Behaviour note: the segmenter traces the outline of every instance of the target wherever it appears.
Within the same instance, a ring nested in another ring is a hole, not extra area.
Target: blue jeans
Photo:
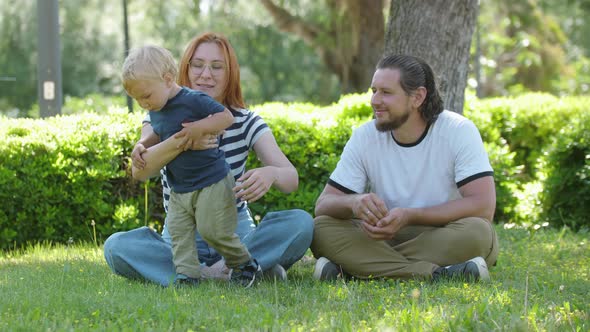
[[[267,270],[278,264],[287,269],[304,256],[311,243],[313,234],[313,219],[310,214],[302,210],[288,210],[268,213],[256,227],[248,210],[244,209],[238,213],[238,224],[236,232],[251,254],[261,266],[263,271]],[[134,230],[112,234],[104,243],[104,253],[106,261],[113,272],[129,279],[137,279],[150,281],[165,286],[173,282],[176,273],[172,258],[170,236],[165,226],[162,236],[148,227],[142,227]],[[221,255],[208,245],[197,232],[195,239],[198,251],[199,261],[210,266],[221,259]]]

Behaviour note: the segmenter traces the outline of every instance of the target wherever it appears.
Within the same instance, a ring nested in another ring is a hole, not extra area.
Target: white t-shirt
[[[486,176],[493,176],[493,171],[478,130],[472,122],[459,114],[444,110],[416,143],[405,145],[395,141],[391,132],[378,132],[373,121],[364,124],[355,130],[346,145],[336,168],[330,177],[329,184],[346,193],[358,193],[373,192],[383,199],[388,209],[399,207],[417,208],[438,205],[460,197],[459,187],[471,181]]]

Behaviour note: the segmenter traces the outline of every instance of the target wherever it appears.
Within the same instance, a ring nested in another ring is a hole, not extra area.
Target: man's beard
[[[400,116],[388,121],[384,121],[380,122],[377,119],[375,122],[376,129],[381,132],[386,132],[391,131],[397,129],[403,125],[405,123],[406,123],[409,118],[410,114],[410,110],[406,110],[406,112]]]

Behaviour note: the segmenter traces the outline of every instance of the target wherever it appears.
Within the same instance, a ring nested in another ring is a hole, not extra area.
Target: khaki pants
[[[246,248],[240,241],[235,232],[237,224],[237,212],[234,194],[232,190],[234,183],[233,176],[229,173],[224,179],[212,185],[190,193],[171,193],[167,222],[168,230],[171,236],[172,244],[173,261],[177,272],[193,278],[200,278],[200,265],[195,240],[195,231],[199,232],[203,239],[226,259],[227,266],[231,268],[239,266],[249,261],[251,256]]]
[[[360,227],[360,220],[341,220],[325,216],[315,217],[314,234],[311,249],[316,257],[324,256],[342,267],[344,271],[358,278],[396,278],[405,279],[419,277],[429,279],[437,267],[460,263],[477,256],[482,256],[490,267],[495,264],[499,251],[498,242],[494,228],[489,222],[481,218],[467,218],[454,221],[443,227],[419,226],[408,226],[400,230],[394,239],[387,241],[377,241],[369,238]]]

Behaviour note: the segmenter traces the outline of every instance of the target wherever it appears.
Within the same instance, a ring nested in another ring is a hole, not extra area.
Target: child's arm
[[[143,168],[138,168],[134,163],[132,166],[132,175],[134,179],[141,181],[145,181],[151,177],[156,176],[163,167],[175,158],[183,151],[178,147],[184,139],[180,138],[176,138],[173,136],[160,143],[147,148],[142,155],[145,165]]]
[[[141,155],[150,147],[160,142],[159,136],[154,132],[150,122],[144,122],[141,131],[141,137],[139,141],[135,145],[132,151],[131,156],[132,161],[133,165],[141,169],[145,167],[145,161]]]
[[[201,140],[206,135],[221,132],[232,125],[234,118],[230,111],[226,107],[223,112],[216,113],[198,121],[181,124],[184,128],[172,137],[181,138],[187,136],[188,139],[183,145],[185,151],[194,144],[192,143]]]
[[[148,148],[160,142],[159,136],[155,133],[152,127],[150,122],[144,122],[141,131],[141,135],[140,139],[137,143],[137,144],[141,144],[145,147]]]

